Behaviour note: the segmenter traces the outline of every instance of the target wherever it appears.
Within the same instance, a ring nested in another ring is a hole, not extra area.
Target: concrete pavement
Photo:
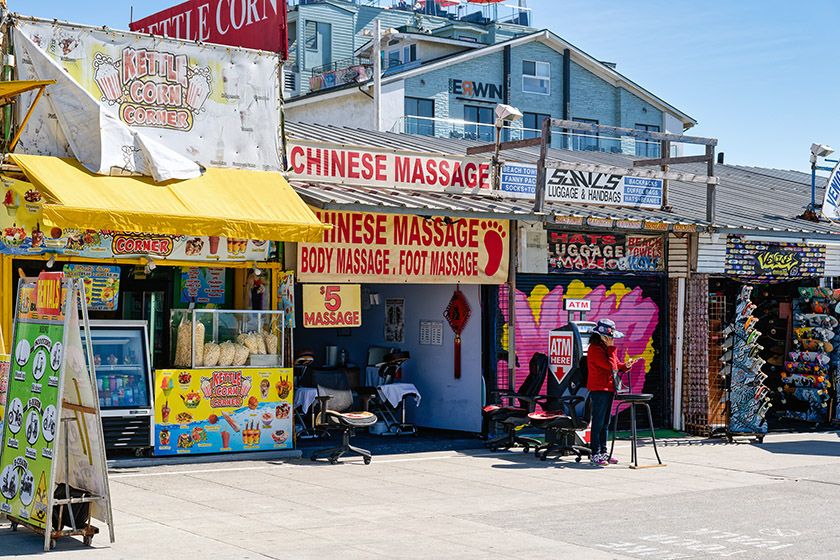
[[[833,433],[769,434],[763,444],[671,441],[659,451],[668,467],[628,470],[629,443],[617,443],[618,465],[600,468],[566,459],[543,462],[521,452],[453,451],[377,456],[369,467],[352,457],[335,466],[302,458],[121,468],[109,471],[117,541],[110,545],[106,536],[98,535],[89,550],[73,539],[62,539],[50,554],[63,558],[106,558],[297,559],[339,557],[343,559],[531,558],[644,559],[668,560],[734,557],[744,559],[840,558],[840,536],[834,527],[840,495],[840,439]],[[22,528],[13,533],[0,521],[0,556],[42,554],[42,539]],[[642,463],[653,463],[653,448],[641,447]]]

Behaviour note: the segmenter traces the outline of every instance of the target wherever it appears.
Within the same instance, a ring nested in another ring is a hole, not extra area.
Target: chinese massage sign
[[[325,233],[324,244],[298,243],[297,278],[299,282],[390,283],[429,283],[500,284],[507,281],[509,258],[509,226],[506,220],[428,217],[391,214],[378,214],[313,210],[320,221],[332,225],[333,229]]]

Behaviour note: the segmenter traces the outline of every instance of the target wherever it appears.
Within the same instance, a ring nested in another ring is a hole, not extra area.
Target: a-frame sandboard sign
[[[114,535],[99,402],[91,367],[93,363],[84,291],[80,280],[66,278],[60,273],[45,272],[36,279],[19,279],[15,310],[5,423],[0,444],[0,509],[11,521],[13,531],[21,524],[44,536],[44,551],[54,548],[57,537],[82,536],[86,546],[100,530],[89,522],[92,517],[108,524],[111,543]]]

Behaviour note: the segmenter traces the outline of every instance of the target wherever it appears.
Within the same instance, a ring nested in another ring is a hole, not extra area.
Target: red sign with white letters
[[[558,330],[552,330],[549,334],[549,369],[560,382],[570,371],[573,364],[573,349],[574,347],[573,332],[569,330],[564,331]]]
[[[392,188],[406,188],[414,190],[440,191],[464,193],[469,192],[478,193],[489,192],[491,168],[489,160],[474,157],[446,156],[386,150],[351,148],[294,141],[287,144],[291,180],[317,181]]]
[[[248,48],[280,53],[283,60],[288,59],[286,0],[190,0],[129,24],[129,30],[191,41],[196,41]]]

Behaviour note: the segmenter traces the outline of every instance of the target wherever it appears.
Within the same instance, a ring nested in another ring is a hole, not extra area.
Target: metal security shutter
[[[653,393],[654,397],[650,404],[657,427],[663,425],[668,406],[666,374],[668,316],[667,275],[577,275],[555,274],[517,274],[516,351],[519,363],[516,378],[516,387],[527,377],[529,359],[536,352],[547,353],[548,331],[566,324],[567,312],[562,310],[562,297],[585,297],[592,302],[592,311],[587,314],[587,320],[613,319],[619,329],[627,335],[617,343],[623,360],[625,349],[630,357],[642,356],[651,366],[642,378],[640,373],[633,377],[633,392]],[[496,346],[501,349],[507,348],[507,286],[502,286],[499,293]],[[497,374],[498,386],[507,387],[507,365],[499,359]]]

